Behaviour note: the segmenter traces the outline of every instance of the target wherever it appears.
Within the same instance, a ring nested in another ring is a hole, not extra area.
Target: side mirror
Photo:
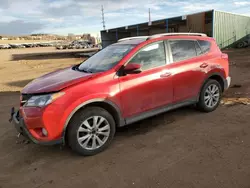
[[[124,71],[125,74],[136,74],[141,72],[141,64],[135,63],[129,63],[129,64],[125,66]]]

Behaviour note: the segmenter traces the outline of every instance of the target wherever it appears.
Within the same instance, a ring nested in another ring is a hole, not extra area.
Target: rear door
[[[200,89],[201,84],[205,78],[206,72],[204,71],[207,66],[206,60],[205,60],[200,47],[196,40],[182,40],[176,39],[174,40],[169,40],[167,41],[170,51],[171,61],[168,67],[169,71],[171,72],[173,81],[174,103],[183,101],[188,100],[195,100],[198,96]]]
[[[137,63],[141,64],[142,68],[142,72],[135,74],[128,74],[119,78],[120,83],[121,97],[121,101],[123,108],[123,113],[126,118],[136,115],[138,115],[149,110],[162,106],[162,105],[171,104],[173,100],[173,91],[172,80],[171,75],[167,73],[166,66],[166,61],[167,63],[164,41],[149,44],[137,52],[134,56],[128,63]]]

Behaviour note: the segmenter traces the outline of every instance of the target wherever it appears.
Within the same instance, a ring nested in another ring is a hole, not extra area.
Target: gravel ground
[[[250,105],[244,105],[236,103],[232,105],[222,105],[215,111],[211,113],[201,113],[190,107],[180,109],[151,118],[123,128],[119,128],[114,141],[107,151],[91,157],[79,157],[66,147],[62,148],[57,146],[51,147],[40,146],[23,141],[23,137],[17,138],[15,129],[8,122],[10,107],[19,105],[19,90],[30,80],[47,72],[73,64],[79,63],[81,59],[64,58],[60,59],[49,59],[9,61],[11,53],[20,53],[12,50],[0,51],[1,58],[0,63],[0,85],[1,89],[0,96],[0,144],[0,188],[35,188],[58,187],[62,188],[75,187],[120,187],[162,187],[166,188],[194,187],[246,188],[250,188],[250,128],[249,124],[250,110]],[[249,98],[250,88],[250,76],[248,72],[250,67],[250,48],[241,50],[227,50],[230,58],[231,74],[233,78],[232,87],[225,94],[225,99],[234,97]]]

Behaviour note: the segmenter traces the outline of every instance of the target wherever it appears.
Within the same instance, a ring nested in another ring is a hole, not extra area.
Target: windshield
[[[118,45],[112,45],[105,48],[99,52],[92,56],[88,59],[79,65],[78,69],[81,71],[94,73],[97,72],[101,72],[106,71],[114,67],[133,47],[134,49],[134,45],[128,44],[122,44]]]

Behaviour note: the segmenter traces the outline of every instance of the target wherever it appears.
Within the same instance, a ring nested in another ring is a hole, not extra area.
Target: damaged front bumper
[[[26,125],[25,124],[24,119],[20,116],[19,111],[15,111],[15,110],[13,107],[11,110],[11,116],[9,120],[14,126],[18,132],[28,139],[32,141],[33,143],[43,145],[52,145],[63,144],[63,140],[62,138],[60,139],[49,141],[42,141],[38,140],[32,136],[28,130]]]

